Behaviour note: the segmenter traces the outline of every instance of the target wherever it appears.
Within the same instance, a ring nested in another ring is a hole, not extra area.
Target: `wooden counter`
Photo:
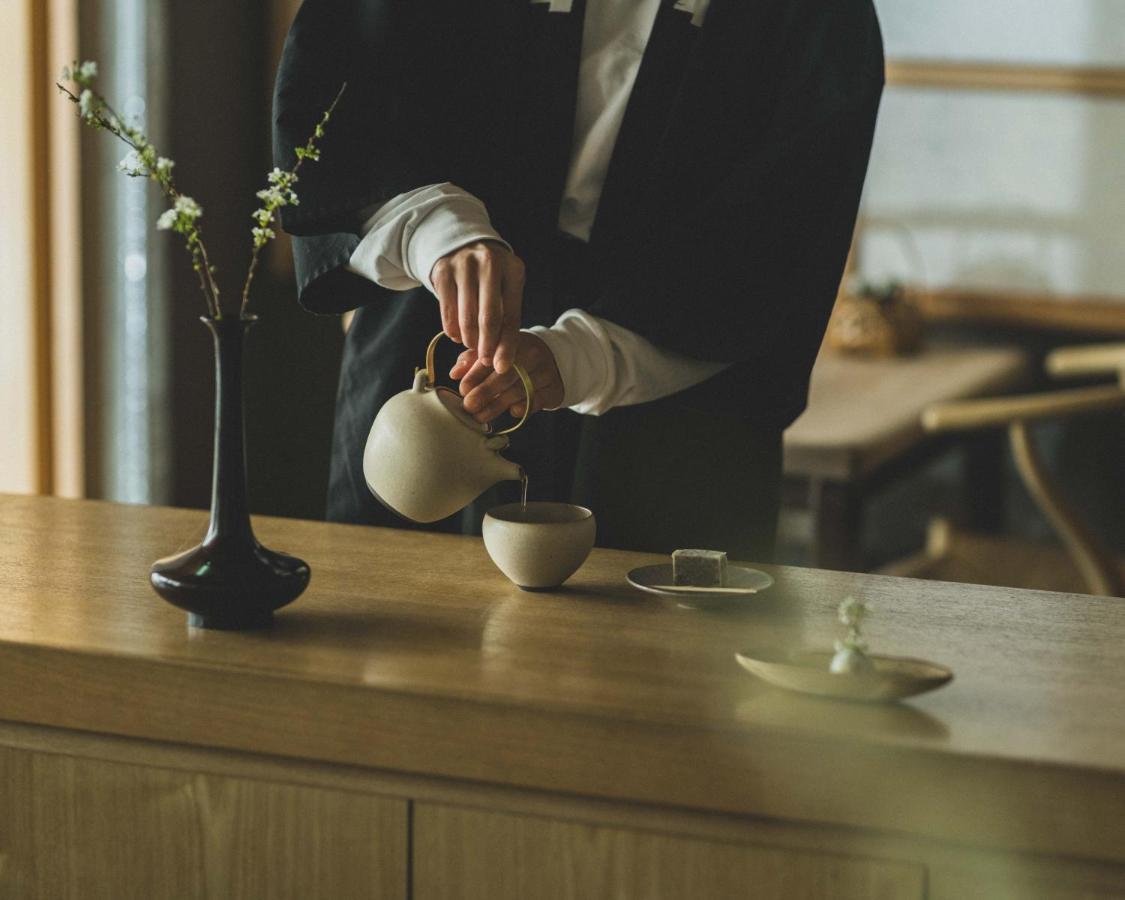
[[[477,539],[274,519],[255,520],[264,543],[301,554],[314,570],[310,589],[264,633],[195,631],[146,584],[150,561],[196,541],[206,526],[201,512],[34,498],[0,497],[0,897],[726,897],[753,882],[764,897],[1125,897],[1125,601],[786,568],[752,611],[738,615],[677,611],[629,588],[623,574],[654,557],[602,550],[558,593],[523,594],[495,570]],[[902,705],[870,706],[803,698],[766,687],[736,666],[734,650],[761,644],[827,645],[838,632],[834,606],[846,594],[863,595],[875,608],[868,635],[875,651],[933,659],[956,671],[952,685]]]

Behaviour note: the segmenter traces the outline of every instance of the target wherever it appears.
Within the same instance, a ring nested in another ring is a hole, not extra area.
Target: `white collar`
[[[677,0],[674,6],[675,10],[692,13],[691,23],[697,27],[701,27],[709,5],[711,0]]]
[[[677,0],[674,10],[691,13],[692,17],[691,23],[698,27],[702,26],[710,0]],[[532,5],[539,4],[548,4],[548,11],[554,13],[558,12],[565,13],[571,12],[573,7],[573,0],[531,0]]]
[[[549,4],[549,12],[558,12],[567,13],[571,12],[573,4],[573,0],[531,0],[532,5],[539,4]]]

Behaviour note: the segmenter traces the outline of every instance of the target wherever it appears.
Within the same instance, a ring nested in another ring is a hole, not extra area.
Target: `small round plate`
[[[825,697],[874,702],[886,702],[917,695],[943,686],[953,678],[952,671],[940,665],[917,659],[874,655],[870,657],[875,667],[874,673],[838,674],[829,671],[829,664],[834,654],[829,651],[794,651],[755,649],[734,654],[744,669],[771,684],[782,688]]]
[[[755,595],[771,586],[774,582],[772,576],[760,570],[728,564],[726,570],[726,582],[721,590],[702,589],[693,591],[683,589],[673,585],[673,566],[669,563],[638,567],[628,572],[627,579],[634,587],[673,601],[680,607],[700,609],[717,609],[743,605]]]

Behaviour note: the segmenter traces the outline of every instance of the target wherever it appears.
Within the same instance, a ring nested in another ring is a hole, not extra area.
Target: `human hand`
[[[467,349],[458,358],[450,372],[450,378],[459,379],[464,408],[480,423],[490,422],[506,410],[513,416],[522,417],[526,405],[523,387],[514,369],[501,373],[483,364],[475,350]],[[527,373],[534,387],[534,398],[532,412],[556,408],[563,403],[564,386],[553,354],[546,343],[536,335],[525,332],[517,332],[518,343],[514,359]]]
[[[524,265],[521,259],[505,246],[494,241],[477,241],[438,259],[430,274],[439,302],[444,334],[475,352],[474,360],[502,375],[509,373],[519,340],[524,282]]]

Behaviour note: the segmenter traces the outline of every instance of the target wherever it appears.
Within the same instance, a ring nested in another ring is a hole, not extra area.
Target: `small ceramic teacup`
[[[485,547],[492,560],[505,575],[519,587],[526,590],[543,590],[559,586],[584,563],[594,543],[596,528],[594,515],[589,509],[575,505],[553,502],[529,502],[526,508],[517,503],[498,506],[488,511],[484,517],[482,530]]]

